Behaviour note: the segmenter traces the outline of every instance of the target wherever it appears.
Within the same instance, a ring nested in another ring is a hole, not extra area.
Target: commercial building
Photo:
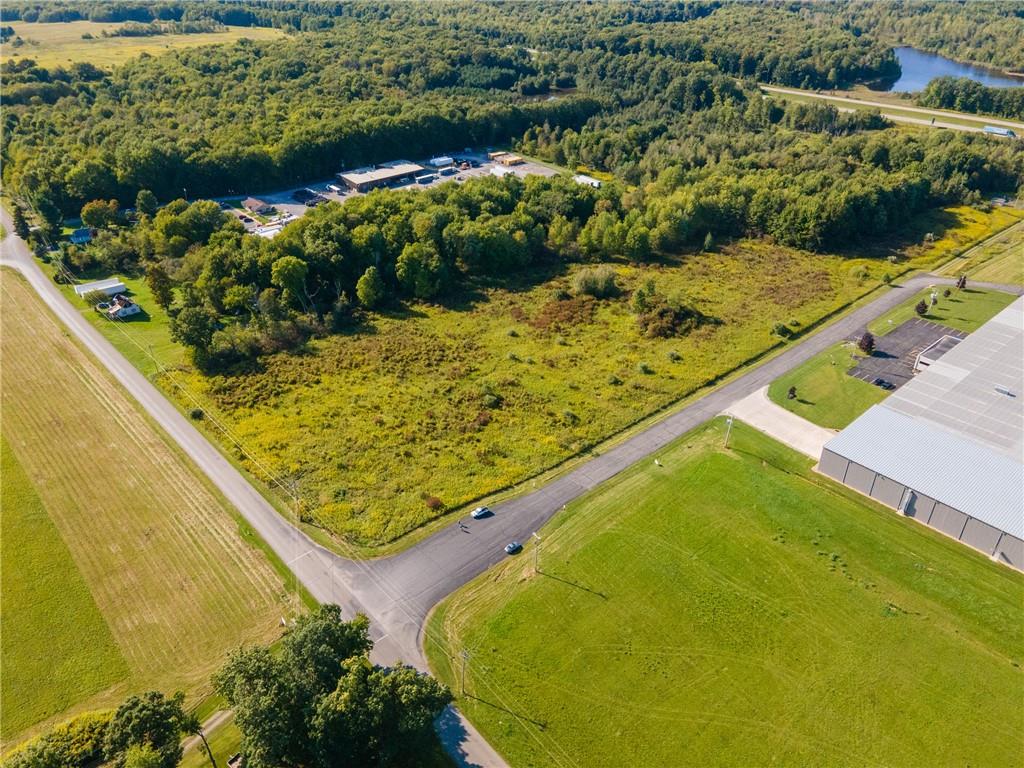
[[[422,166],[403,160],[337,174],[337,178],[351,189],[360,192],[364,192],[396,182],[410,180],[417,174],[424,170]]]
[[[960,343],[945,345],[944,354],[930,357],[918,375],[879,405],[875,405],[824,446],[819,471],[1014,568],[1024,571],[1024,298],[1020,298]]]
[[[242,201],[242,207],[251,213],[261,214],[270,213],[274,210],[273,206],[261,200],[250,197]]]

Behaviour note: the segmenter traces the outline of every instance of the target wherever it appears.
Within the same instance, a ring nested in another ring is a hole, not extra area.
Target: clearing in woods
[[[173,49],[234,42],[240,39],[264,40],[284,37],[280,29],[264,27],[227,27],[224,31],[206,33],[103,37],[102,33],[124,25],[120,22],[112,23],[84,21],[61,23],[29,23],[17,21],[9,23],[24,43],[17,46],[8,43],[3,46],[3,59],[31,59],[43,67],[67,66],[75,62],[88,62],[100,67],[116,66],[140,54],[158,55]],[[84,34],[92,37],[83,39]]]
[[[128,693],[153,688],[201,695],[209,691],[209,678],[228,650],[242,643],[270,642],[277,637],[280,618],[298,607],[278,569],[266,556],[253,532],[238,521],[228,504],[137,407],[105,369],[74,342],[20,276],[7,270],[0,271],[0,307],[3,311],[2,358],[3,503],[2,560],[3,670],[0,730],[5,748],[46,724],[84,710],[114,706]]]
[[[738,422],[726,451],[722,418],[681,438],[653,461],[642,461],[562,511],[540,533],[539,573],[534,573],[531,547],[475,580],[439,606],[428,625],[426,647],[434,670],[458,694],[462,651],[469,650],[466,690],[457,705],[514,766],[640,766],[897,765],[902,766],[1019,765],[1024,743],[1018,722],[1023,685],[1024,627],[1019,619],[1024,596],[1024,575],[994,563],[973,550],[817,475],[807,459]]]

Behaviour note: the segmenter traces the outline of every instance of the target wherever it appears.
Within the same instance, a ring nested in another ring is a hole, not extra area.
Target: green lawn
[[[872,405],[884,400],[886,392],[846,373],[857,363],[854,358],[856,347],[848,343],[840,343],[819,354],[771,383],[768,392],[769,399],[790,411],[818,425],[833,429],[842,429]],[[789,401],[787,394],[791,386],[797,387],[797,398]]]
[[[939,293],[937,304],[924,315],[923,319],[969,333],[976,330],[1017,298],[1011,294],[995,291],[973,288],[969,284],[967,290],[959,291],[950,288],[951,294],[947,299],[942,294],[946,287],[941,286],[936,289]],[[918,317],[915,310],[916,304],[921,300],[929,303],[931,290],[926,289],[888,313],[873,321],[868,327],[875,334],[883,335],[907,320]]]
[[[846,373],[856,364],[857,348],[851,343],[841,343],[824,351],[777,379],[769,386],[768,395],[773,402],[814,423],[827,428],[842,429],[872,405],[882,401],[886,395],[884,391]],[[940,295],[937,305],[930,310],[925,319],[967,332],[974,331],[1015,299],[1012,294],[969,288],[965,291],[952,291],[949,298]],[[931,290],[925,290],[869,325],[874,334],[885,335],[907,320],[917,317],[914,307],[920,299],[929,300]],[[797,399],[789,400],[787,394],[791,386],[797,387]]]
[[[3,574],[3,588],[0,592],[0,614],[3,618],[3,641],[0,645],[0,695],[0,743],[34,723],[64,711],[73,704],[125,678],[130,671],[114,639],[68,549],[28,477],[6,440],[0,440],[0,510],[0,568]]]
[[[1022,690],[1024,576],[811,472],[809,461],[740,423],[734,427],[730,450],[722,449],[723,423],[719,421],[686,436],[659,455],[661,466],[644,461],[562,511],[544,530],[539,574],[534,574],[529,548],[456,593],[433,614],[426,645],[434,670],[458,693],[460,652],[470,651],[466,695],[457,704],[514,766],[728,766],[809,765],[978,766],[1019,764],[1024,744],[1019,722]]]

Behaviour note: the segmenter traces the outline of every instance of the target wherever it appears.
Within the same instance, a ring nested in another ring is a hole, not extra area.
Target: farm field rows
[[[744,240],[715,253],[685,255],[657,265],[614,264],[622,294],[612,301],[569,297],[574,266],[531,285],[484,284],[446,306],[418,304],[374,315],[351,332],[311,342],[301,353],[270,355],[248,370],[206,378],[185,365],[182,350],[167,338],[165,314],[146,298],[142,280],[132,284],[150,317],[115,326],[83,308],[110,339],[147,375],[156,371],[146,352],[151,345],[166,371],[156,381],[187,410],[197,406],[229,427],[251,456],[228,449],[235,460],[257,475],[254,460],[300,490],[306,521],[369,549],[389,544],[444,513],[534,476],[595,444],[780,343],[771,328],[781,322],[798,331],[877,286],[886,271],[932,265],[954,250],[1016,220],[1005,208],[987,212],[965,207],[926,216],[909,229],[939,233],[928,246],[903,246],[909,260],[895,267],[883,259],[821,255]],[[680,294],[716,321],[680,339],[650,339],[641,336],[629,306],[629,292],[651,279],[662,294]]]
[[[4,629],[1,733],[6,748],[47,723],[82,711],[116,705],[127,693],[152,688],[201,695],[209,690],[209,676],[229,649],[246,642],[268,642],[277,637],[279,620],[297,607],[281,575],[268,560],[251,530],[240,523],[228,505],[142,413],[102,366],[76,345],[20,276],[5,270],[0,285],[4,319],[2,388],[4,451],[3,613]],[[12,494],[17,513],[9,517],[8,494]]]
[[[100,67],[116,66],[140,54],[158,55],[174,49],[228,43],[241,39],[266,40],[282,38],[283,34],[280,30],[266,27],[229,27],[221,32],[186,34],[173,34],[137,37],[102,37],[103,31],[115,29],[123,24],[83,21],[60,23],[28,23],[17,21],[10,23],[17,35],[27,42],[17,48],[8,43],[3,46],[2,59],[32,59],[41,67],[67,66],[75,62],[88,62]],[[85,34],[91,35],[93,39],[82,39]]]
[[[844,342],[824,351],[772,382],[767,393],[773,402],[814,423],[830,429],[843,429],[871,406],[885,399],[887,392],[847,373],[855,365],[861,354],[853,342]],[[1013,301],[1012,294],[969,288],[965,291],[954,291],[949,298],[941,296],[923,319],[967,332],[973,332]],[[930,291],[925,290],[870,324],[870,330],[880,337],[906,321],[917,316],[913,308],[921,300],[929,301]],[[791,401],[787,396],[790,387],[796,387],[798,396]]]
[[[644,461],[577,502],[544,528],[537,574],[531,549],[482,576],[441,604],[429,623],[426,646],[435,672],[458,692],[462,649],[469,652],[466,691],[457,704],[490,741],[515,766],[782,765],[1005,765],[1017,761],[1024,743],[1015,722],[1024,678],[1019,666],[1024,647],[1018,609],[1024,599],[1024,576],[812,473],[810,461],[740,423],[734,427],[728,451],[722,447],[725,425],[719,420],[684,437],[659,456],[661,466]]]

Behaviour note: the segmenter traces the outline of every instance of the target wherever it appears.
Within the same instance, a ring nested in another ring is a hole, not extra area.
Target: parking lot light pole
[[[725,448],[728,449],[729,445],[729,441],[733,424],[734,419],[732,415],[728,416],[726,421],[727,425],[727,429],[725,437]]]

